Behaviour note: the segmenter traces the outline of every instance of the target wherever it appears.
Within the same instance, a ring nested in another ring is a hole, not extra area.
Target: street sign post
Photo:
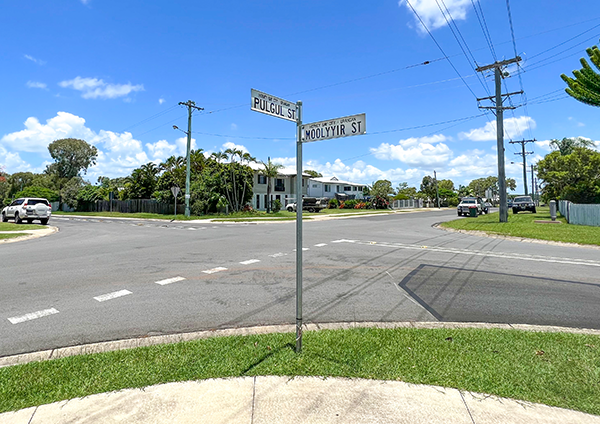
[[[361,114],[317,122],[302,126],[302,102],[293,103],[283,99],[255,90],[251,88],[251,110],[287,120],[296,122],[296,141],[297,145],[296,166],[297,173],[296,180],[296,304],[296,352],[300,353],[302,349],[302,248],[302,211],[303,207],[302,190],[302,143],[362,134],[366,133],[366,114]]]
[[[290,121],[297,122],[297,105],[289,101],[264,93],[254,89],[251,89],[251,109],[258,112]]]
[[[303,125],[301,130],[302,142],[309,142],[358,135],[366,134],[366,114],[361,114],[332,119],[325,121],[321,121]]]
[[[174,213],[176,219],[176,210],[177,196],[180,191],[180,188],[177,186],[172,186],[171,189],[171,191],[175,199],[174,208]]]

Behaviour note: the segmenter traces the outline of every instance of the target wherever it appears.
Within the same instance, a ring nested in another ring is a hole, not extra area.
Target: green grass
[[[534,220],[551,220],[548,207],[538,207],[536,215],[526,212],[515,214],[509,213],[508,222],[500,224],[498,213],[482,215],[477,218],[463,218],[439,224],[443,227],[463,230],[482,231],[491,234],[498,234],[510,236],[581,244],[600,245],[600,227],[594,227],[568,224],[561,215],[557,218],[562,224],[549,224],[535,223]]]
[[[29,235],[25,233],[12,233],[10,234],[0,234],[0,240],[15,238],[22,236]]]
[[[47,228],[47,226],[31,224],[24,224],[4,223],[0,223],[0,231],[12,231],[33,230]]]
[[[294,333],[223,337],[97,354],[77,356],[4,368],[0,369],[0,412],[18,409],[98,393],[170,382],[214,378],[267,375],[292,376],[321,376],[397,380],[418,384],[431,384],[519,399],[596,414],[600,414],[600,337],[580,334],[531,332],[494,329],[363,329],[304,332],[302,355],[294,353]]]

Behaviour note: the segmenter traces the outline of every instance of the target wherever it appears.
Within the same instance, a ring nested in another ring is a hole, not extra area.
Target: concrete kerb
[[[278,333],[295,333],[295,324],[274,325],[212,330],[135,338],[64,347],[29,353],[0,357],[0,368],[4,367],[72,356],[99,353],[165,344],[169,344],[215,337],[237,336]],[[331,323],[314,323],[304,324],[305,331],[333,330],[359,328],[380,328],[384,329],[405,328],[430,329],[458,329],[469,328],[517,330],[535,332],[562,332],[600,336],[600,330],[523,324],[440,322],[353,322]]]
[[[1,239],[0,243],[8,243],[38,238],[46,236],[55,233],[59,231],[58,227],[51,226],[47,226],[40,229],[28,230],[6,231],[0,231],[0,234],[7,234],[24,233],[27,234],[22,236],[6,239]]]

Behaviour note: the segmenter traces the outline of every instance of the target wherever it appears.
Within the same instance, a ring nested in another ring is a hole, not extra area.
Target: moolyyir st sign
[[[251,110],[252,110],[283,119],[295,122],[297,122],[297,105],[294,103],[259,91],[251,88]]]
[[[338,138],[357,135],[361,135],[366,133],[366,114],[361,114],[344,117],[302,125],[301,130],[301,138],[302,142],[310,142],[322,140]]]

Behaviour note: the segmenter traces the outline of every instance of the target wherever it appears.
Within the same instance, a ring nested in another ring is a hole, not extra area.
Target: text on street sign
[[[296,122],[297,120],[297,107],[295,103],[267,94],[251,88],[251,110],[263,113],[283,119]]]
[[[302,125],[301,134],[301,142],[310,142],[329,139],[366,134],[366,113],[349,116],[323,121]]]

